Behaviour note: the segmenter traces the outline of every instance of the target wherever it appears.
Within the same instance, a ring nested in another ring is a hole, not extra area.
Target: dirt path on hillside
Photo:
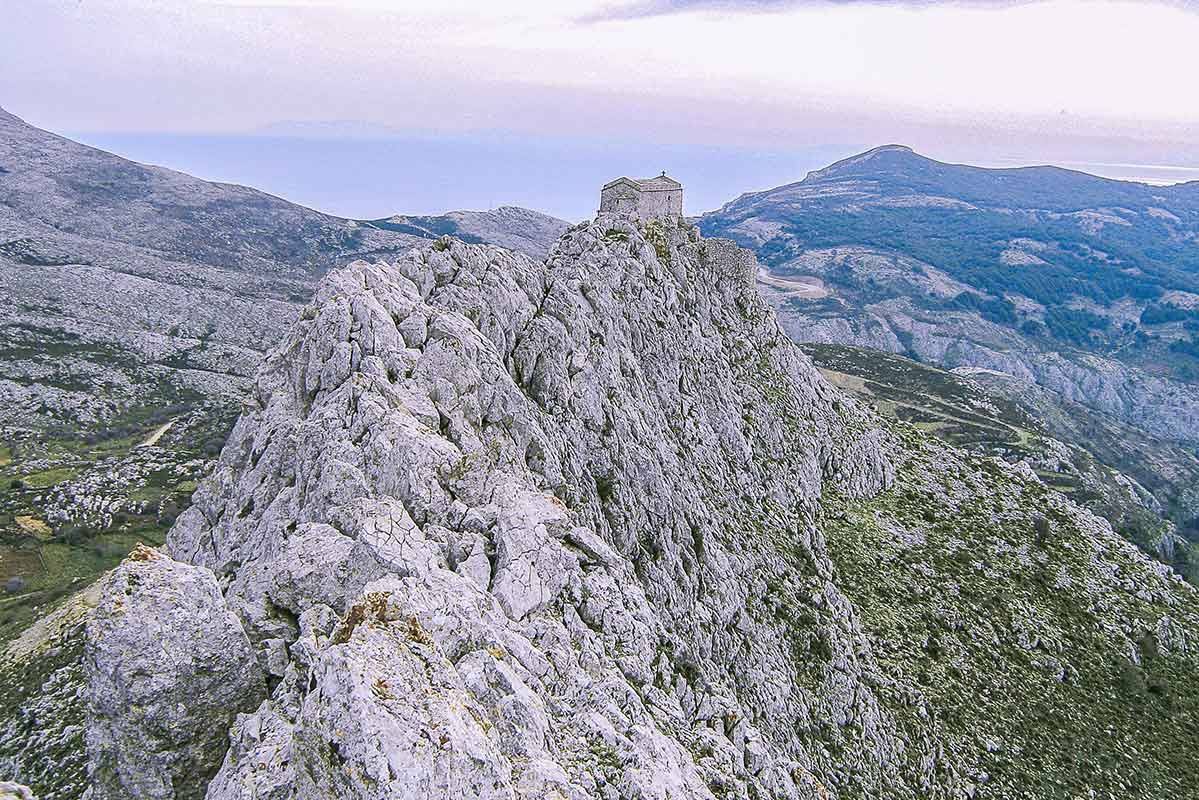
[[[168,421],[152,432],[146,440],[139,445],[139,447],[145,447],[154,446],[159,440],[174,424],[176,420],[174,419]]]
[[[787,278],[774,275],[764,267],[759,267],[757,279],[759,283],[772,288],[784,294],[801,297],[807,299],[818,299],[827,297],[830,293],[818,278],[807,276],[791,278]]]

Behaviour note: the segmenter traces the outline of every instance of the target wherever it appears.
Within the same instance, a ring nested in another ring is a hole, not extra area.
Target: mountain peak
[[[855,172],[862,167],[877,168],[880,162],[894,162],[897,158],[905,161],[912,160],[927,160],[908,146],[899,144],[886,144],[838,161],[825,168],[809,172],[804,181],[819,180]]]
[[[886,144],[874,148],[860,155],[859,158],[867,158],[874,157],[883,153],[890,152],[900,152],[914,154],[916,153],[910,146],[899,144]]]

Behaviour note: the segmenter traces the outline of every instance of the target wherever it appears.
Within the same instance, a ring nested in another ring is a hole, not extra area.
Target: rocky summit
[[[24,707],[65,721],[59,736],[33,737],[7,765],[45,798],[76,797],[61,786],[90,785],[91,798],[305,799],[312,798],[1132,798],[1184,797],[1199,776],[1192,740],[1199,720],[1199,595],[1025,469],[958,451],[899,421],[880,417],[830,385],[785,334],[756,288],[753,254],[674,220],[614,216],[568,229],[544,261],[446,237],[386,263],[359,262],[326,276],[284,342],[271,352],[214,471],[170,532],[164,551],[137,549],[78,614],[86,634],[65,624],[55,653],[81,655],[45,681],[64,690]]]

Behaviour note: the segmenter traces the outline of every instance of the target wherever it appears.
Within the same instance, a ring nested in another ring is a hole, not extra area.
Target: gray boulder
[[[99,606],[87,622],[85,656],[89,709],[86,736],[92,800],[189,800],[203,797],[207,783],[220,766],[228,746],[228,731],[238,711],[251,711],[266,695],[263,676],[242,626],[226,604],[210,570],[176,562],[158,551],[141,545],[106,579]]]

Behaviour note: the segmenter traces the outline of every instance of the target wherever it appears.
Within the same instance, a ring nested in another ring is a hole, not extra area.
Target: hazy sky
[[[335,136],[475,135],[490,131],[555,139],[614,137],[656,145],[715,146],[767,151],[902,141],[936,157],[980,163],[1039,162],[1199,165],[1199,2],[1060,0],[1041,2],[838,2],[834,0],[562,0],[522,2],[467,2],[463,0],[23,0],[6,5],[0,36],[0,105],[45,128],[72,133],[302,133]]]

